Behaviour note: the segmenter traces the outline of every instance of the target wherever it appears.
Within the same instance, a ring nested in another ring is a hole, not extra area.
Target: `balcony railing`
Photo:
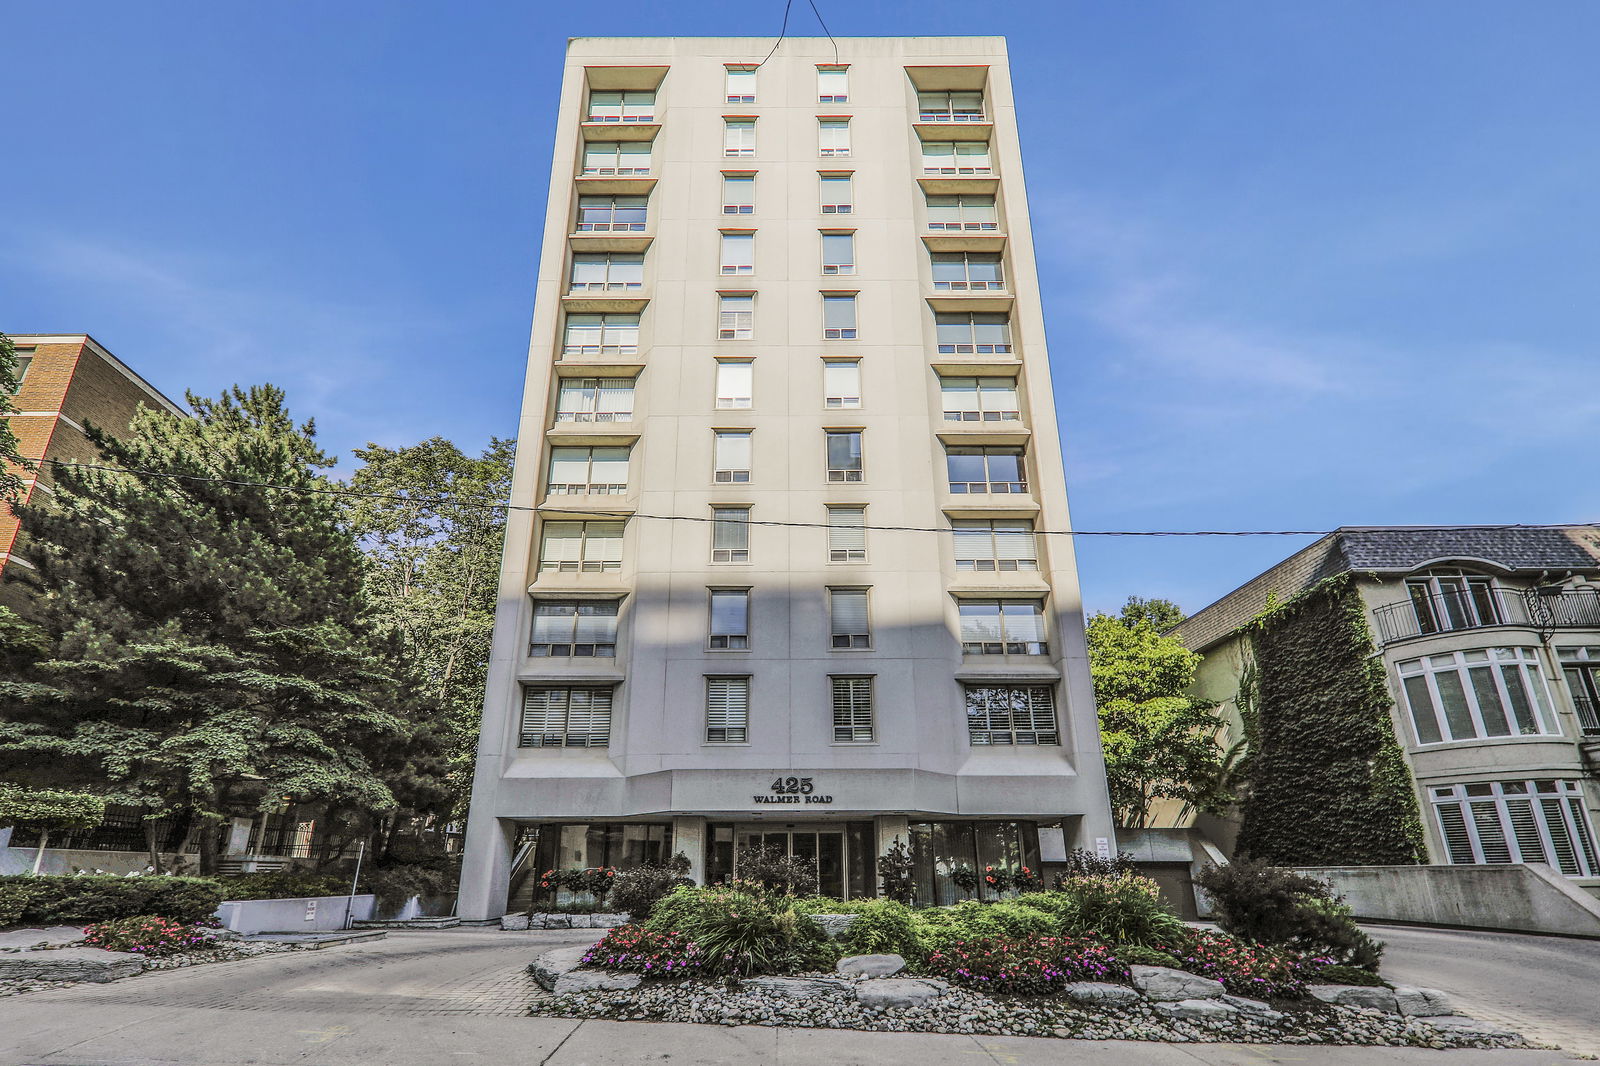
[[[1600,628],[1600,590],[1576,590],[1542,594],[1536,589],[1521,590],[1486,586],[1426,596],[1414,595],[1410,601],[1381,607],[1373,611],[1380,644],[1434,633],[1501,626],[1522,626],[1545,630],[1564,628]]]
[[[1590,698],[1583,696],[1574,696],[1574,703],[1582,734],[1588,737],[1600,737],[1600,710]]]

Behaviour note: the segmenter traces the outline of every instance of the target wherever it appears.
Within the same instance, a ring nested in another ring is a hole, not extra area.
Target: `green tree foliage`
[[[86,830],[97,827],[104,820],[106,804],[104,798],[90,794],[58,791],[28,791],[0,785],[0,826],[22,826],[37,830],[39,835],[33,868],[33,874],[39,874],[50,833],[54,831]]]
[[[25,484],[21,474],[32,466],[21,454],[19,443],[6,419],[0,418],[0,510],[21,499]],[[14,344],[6,334],[0,332],[0,416],[10,413],[16,410],[13,397],[19,386],[18,363]]]
[[[279,389],[235,387],[216,399],[188,396],[193,418],[142,408],[123,439],[86,426],[105,469],[58,467],[52,503],[28,509],[30,584],[38,619],[32,635],[10,634],[9,653],[32,639],[44,652],[0,685],[0,777],[60,785],[89,784],[114,801],[142,808],[147,818],[176,817],[200,846],[202,870],[214,868],[219,820],[243,806],[266,810],[290,801],[342,804],[380,812],[396,805],[377,760],[397,761],[416,734],[408,715],[413,690],[366,614],[363,560],[320,471],[332,464],[315,443],[312,424],[294,424]],[[147,834],[153,864],[162,866],[153,827]]]
[[[430,725],[440,736],[449,770],[444,785],[457,814],[464,814],[472,773],[487,670],[506,511],[487,502],[508,497],[515,441],[494,439],[480,457],[468,457],[449,441],[437,437],[407,448],[391,449],[372,444],[354,453],[363,463],[349,483],[350,488],[377,498],[346,497],[346,517],[370,563],[368,589],[377,622],[394,630],[438,714]],[[423,779],[428,788],[436,787],[440,779],[431,775]],[[426,806],[418,795],[403,806]]]
[[[1145,601],[1131,598],[1119,615],[1096,614],[1087,625],[1089,658],[1098,708],[1112,805],[1119,824],[1133,829],[1147,826],[1154,802],[1170,798],[1200,810],[1215,810],[1228,800],[1222,786],[1222,753],[1215,740],[1222,723],[1214,703],[1185,695],[1201,659],[1175,638],[1161,636],[1161,625],[1183,616],[1169,601]]]

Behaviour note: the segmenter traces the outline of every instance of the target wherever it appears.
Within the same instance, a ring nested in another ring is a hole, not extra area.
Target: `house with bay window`
[[[1174,631],[1205,658],[1196,683],[1197,692],[1222,702],[1240,729],[1234,701],[1251,653],[1243,628],[1272,601],[1283,602],[1333,576],[1351,574],[1392,700],[1392,725],[1413,779],[1429,862],[1445,864],[1544,863],[1600,896],[1600,845],[1595,834],[1600,803],[1600,528],[1576,527],[1410,527],[1344,528],[1329,534],[1187,619]]]

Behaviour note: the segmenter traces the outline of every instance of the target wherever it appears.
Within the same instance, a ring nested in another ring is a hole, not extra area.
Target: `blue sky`
[[[1589,2],[1066,3],[818,2],[836,35],[1004,33],[1010,41],[1075,523],[1083,529],[1322,528],[1338,525],[1600,520],[1600,490],[1590,466],[1600,415],[1600,273],[1599,6]],[[269,379],[287,388],[296,413],[316,417],[325,446],[342,453],[369,440],[398,446],[440,433],[471,449],[515,428],[561,53],[567,36],[775,34],[781,3],[614,1],[598,9],[542,3],[79,3],[11,6],[0,105],[8,157],[0,183],[0,330],[89,332],[171,395]],[[1088,607],[1113,609],[1126,595],[1169,596],[1193,611],[1305,542],[1305,537],[1199,541],[1083,540],[1079,552]],[[793,27],[816,34],[808,7],[798,3]]]

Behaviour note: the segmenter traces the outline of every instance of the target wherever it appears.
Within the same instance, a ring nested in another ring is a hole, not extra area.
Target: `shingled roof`
[[[1432,564],[1460,563],[1508,573],[1587,571],[1600,571],[1600,528],[1592,526],[1551,527],[1473,526],[1465,527],[1343,527],[1330,533],[1196,613],[1174,630],[1191,649],[1200,651],[1228,635],[1261,611],[1274,593],[1280,601],[1293,596],[1326,578],[1346,571],[1381,574],[1404,574]]]

